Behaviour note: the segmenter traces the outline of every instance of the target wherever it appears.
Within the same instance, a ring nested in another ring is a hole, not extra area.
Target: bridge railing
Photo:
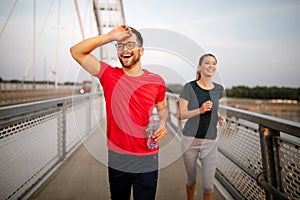
[[[216,177],[235,199],[296,199],[300,199],[300,123],[290,121],[269,116],[229,107],[221,106],[219,111],[226,117],[227,123],[225,127],[218,127],[219,155]],[[178,102],[178,95],[168,94],[167,99],[169,114],[169,122],[174,129],[178,130],[177,134],[182,137],[182,126],[184,126],[184,121],[177,120]]]
[[[89,134],[94,129],[98,126],[98,122],[104,117],[104,102],[102,93],[95,93],[70,97],[4,107],[0,107],[0,199],[14,199],[21,198],[29,193],[56,169]],[[281,199],[298,199],[300,195],[299,187],[300,155],[300,141],[299,137],[300,129],[299,123],[289,121],[242,110],[222,106],[220,110],[226,117],[227,123],[226,127],[219,127],[219,160],[216,177],[231,194],[236,199]],[[178,95],[168,94],[167,101],[169,116],[169,125],[178,130],[177,135],[182,136],[181,128],[185,122],[177,120],[178,100]]]
[[[102,93],[93,93],[84,95],[77,95],[69,97],[16,105],[12,106],[0,107],[0,199],[18,199],[27,195],[39,184],[45,180],[59,166],[94,129],[98,127],[98,123],[104,115],[104,99]]]

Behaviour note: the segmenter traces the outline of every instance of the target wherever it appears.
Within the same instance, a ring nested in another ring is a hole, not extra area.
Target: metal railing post
[[[177,119],[178,125],[178,132],[181,133],[182,133],[182,126],[181,121],[178,117]],[[175,99],[176,103],[176,110],[178,114],[179,111],[179,100]]]
[[[90,133],[90,132],[92,129],[92,119],[91,121],[92,117],[92,112],[93,114],[92,109],[92,100],[93,94],[91,93],[88,98],[89,98],[88,105],[88,117],[87,115],[88,123],[88,132],[86,133]]]
[[[275,131],[269,128],[259,125],[260,140],[261,146],[262,165],[265,172],[265,180],[275,188],[279,187],[278,186],[276,179],[277,179],[275,163],[275,155],[274,151],[276,148],[276,144],[274,144],[273,136],[278,136],[280,135],[279,131]],[[272,196],[271,193],[266,190],[266,199],[276,199],[276,197]]]
[[[67,127],[67,108],[65,103],[63,106],[63,113],[62,111],[63,119],[62,134],[62,151],[63,159],[65,159],[67,154],[66,149],[67,137],[66,139],[67,130],[66,125]]]
[[[269,131],[272,131],[273,139],[272,137],[273,142],[274,158],[274,164],[275,170],[277,189],[278,190],[281,192],[283,192],[282,184],[281,171],[280,161],[279,148],[280,145],[277,143],[276,136],[280,136],[280,132],[272,129]]]
[[[167,116],[167,121],[170,121],[171,112],[170,111],[170,99],[171,97],[170,96],[166,96],[167,108],[168,115]]]
[[[57,139],[58,156],[61,161],[66,157],[66,115],[67,109],[65,104],[63,103],[57,105],[61,110],[61,115],[58,119],[57,124],[58,128]]]

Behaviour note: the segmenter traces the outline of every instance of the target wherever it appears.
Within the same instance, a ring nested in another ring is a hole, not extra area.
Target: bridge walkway
[[[63,163],[29,198],[31,200],[51,200],[68,199],[77,200],[87,199],[91,200],[96,199],[109,199],[110,197],[107,172],[107,168],[105,164],[107,161],[107,155],[106,142],[103,129],[100,127],[92,133],[90,137],[70,156]],[[181,200],[186,199],[185,182],[186,176],[182,158],[179,156],[177,159],[173,157],[173,161],[168,164],[161,162],[163,166],[159,171],[159,176],[156,199],[161,200],[169,199],[176,200]],[[172,157],[172,155],[180,155],[179,141],[172,132],[170,129],[167,135],[161,143],[161,149],[168,157]],[[198,171],[198,181],[195,195],[195,199],[202,199],[201,188],[201,169],[199,166]],[[216,186],[215,187],[215,199],[220,200],[226,199],[225,198]],[[171,148],[163,148],[168,145]],[[164,155],[163,156],[159,156],[161,160]]]

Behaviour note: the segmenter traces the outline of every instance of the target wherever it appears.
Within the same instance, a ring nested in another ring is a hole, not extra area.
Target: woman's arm
[[[219,126],[220,125],[221,126],[225,126],[226,124],[226,119],[222,116],[221,115],[218,111]]]
[[[188,119],[194,117],[198,115],[203,114],[208,111],[212,108],[212,102],[209,100],[203,103],[200,108],[195,109],[191,110],[188,110],[188,103],[189,103],[186,99],[182,98],[180,98],[179,103],[178,118],[182,120],[183,119]]]

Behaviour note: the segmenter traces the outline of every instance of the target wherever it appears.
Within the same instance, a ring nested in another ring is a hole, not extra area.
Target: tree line
[[[245,98],[266,99],[281,99],[300,100],[300,86],[299,88],[279,87],[266,87],[258,86],[250,88],[251,87],[243,86],[235,86],[237,87],[233,87],[230,89],[226,89],[226,97]]]
[[[1,76],[0,79],[0,83],[7,83],[24,84],[47,84],[54,85],[55,83],[54,81],[42,80],[34,80],[36,81],[30,80],[20,80],[16,79],[8,80],[4,80]],[[60,83],[59,81],[58,85],[80,85],[83,83],[79,82],[81,83],[72,82],[68,82]]]

